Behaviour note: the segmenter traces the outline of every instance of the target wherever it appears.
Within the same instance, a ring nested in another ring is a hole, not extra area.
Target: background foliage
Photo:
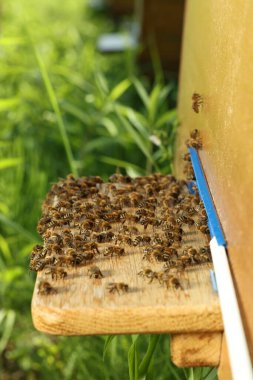
[[[176,369],[169,360],[169,341],[167,336],[159,336],[79,337],[52,337],[36,332],[31,323],[30,306],[35,278],[28,270],[28,259],[32,246],[40,241],[36,228],[41,202],[53,182],[71,172],[81,175],[99,175],[106,179],[117,167],[131,175],[144,174],[153,170],[159,170],[165,173],[171,171],[176,124],[175,106],[176,88],[173,82],[163,83],[162,72],[156,72],[156,80],[151,84],[148,78],[139,74],[135,65],[135,51],[105,57],[96,51],[96,39],[101,32],[114,30],[114,26],[104,14],[93,12],[84,1],[20,0],[2,3],[0,46],[0,114],[0,312],[0,369],[2,379],[95,379],[151,379],[154,373],[154,379],[199,379],[211,372],[207,369],[188,370]]]

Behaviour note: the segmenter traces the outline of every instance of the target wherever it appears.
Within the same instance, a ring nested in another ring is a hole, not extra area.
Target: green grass
[[[37,379],[106,379],[110,380],[127,379],[194,379],[215,378],[215,373],[208,374],[209,369],[184,370],[176,368],[169,360],[169,340],[167,335],[158,336],[76,337],[53,337],[37,332],[32,326],[30,306],[35,276],[28,273],[28,261],[32,246],[41,241],[36,231],[42,201],[53,182],[71,172],[81,175],[99,175],[106,179],[118,168],[130,175],[141,175],[156,170],[166,173],[171,172],[174,142],[177,124],[175,110],[168,108],[168,104],[175,104],[176,86],[172,83],[164,83],[158,69],[155,83],[151,84],[145,76],[139,76],[134,61],[134,53],[128,52],[111,56],[103,56],[95,50],[96,38],[101,32],[113,30],[114,26],[103,14],[95,14],[88,7],[85,1],[20,0],[15,2],[4,2],[2,9],[0,44],[0,112],[1,116],[0,137],[0,370],[2,380]]]

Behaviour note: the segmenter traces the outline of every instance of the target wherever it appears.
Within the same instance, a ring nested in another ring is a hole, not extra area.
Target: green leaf
[[[217,370],[216,368],[212,368],[205,376],[203,379],[204,380],[216,380],[217,378]]]
[[[95,81],[99,90],[102,95],[108,94],[109,92],[109,90],[106,78],[105,77],[101,72],[97,72],[95,76]]]
[[[18,37],[7,37],[3,38],[0,38],[0,44],[1,46],[18,45],[26,43],[24,42],[26,41],[22,38]]]
[[[140,113],[136,111],[131,108],[126,106],[118,105],[117,107],[117,111],[123,116],[125,116],[142,135],[146,138],[148,138],[149,132],[148,134],[147,125],[148,127],[147,119]]]
[[[120,97],[121,97],[126,90],[130,87],[131,83],[129,79],[125,79],[123,80],[113,88],[108,97],[110,101],[115,101]]]
[[[146,90],[140,81],[136,78],[135,78],[132,80],[135,88],[142,101],[146,108],[147,109],[148,109],[149,103],[149,98],[148,94]]]
[[[1,354],[7,345],[13,329],[15,321],[15,316],[16,318],[15,312],[12,310],[10,310],[6,312],[6,316],[4,324],[2,338],[1,336],[0,343],[0,352]]]
[[[141,174],[138,175],[144,175],[145,171],[140,167],[136,165],[129,162],[113,158],[105,156],[101,156],[100,159],[103,162],[116,167],[120,168],[124,168],[126,169],[131,168],[137,172]]]
[[[138,380],[139,375],[138,374],[138,355],[136,343],[139,336],[133,338],[133,342],[128,352],[128,358],[129,376],[129,380]]]
[[[145,378],[145,380],[153,380],[154,378],[154,357],[152,357],[152,358],[149,365]]]
[[[106,117],[104,117],[101,121],[102,125],[106,128],[109,134],[113,137],[117,136],[119,133],[119,131],[117,127],[114,122],[110,119]]]
[[[86,125],[90,125],[91,121],[91,119],[89,115],[83,111],[78,107],[68,102],[63,102],[62,104],[62,108],[69,113],[78,119]]]
[[[161,91],[161,87],[158,83],[153,89],[150,96],[148,106],[149,122],[151,126],[152,126],[155,120],[155,117],[159,107],[158,101],[160,92]]]
[[[0,222],[1,222],[9,227],[10,227],[15,231],[19,233],[27,238],[32,241],[35,241],[36,243],[37,238],[36,240],[35,236],[25,229],[20,225],[18,223],[14,222],[8,218],[4,215],[0,213]]]
[[[103,361],[105,360],[105,356],[108,349],[111,344],[111,343],[116,336],[114,335],[110,335],[106,337],[106,339],[103,350]]]
[[[139,366],[139,373],[140,377],[145,376],[147,373],[154,354],[160,337],[160,335],[150,335],[149,339],[149,343],[147,351]]]
[[[15,266],[17,267],[9,267],[8,269],[4,269],[1,274],[1,282],[8,284],[13,284],[13,280],[14,281],[19,277],[24,276],[25,269],[24,268],[20,266]]]
[[[147,144],[144,138],[142,138],[139,134],[132,126],[127,120],[118,113],[118,115],[123,125],[128,132],[132,138],[133,140],[149,161],[155,166],[155,163],[152,156],[149,151],[148,148]]]
[[[12,98],[4,99],[0,99],[0,111],[5,111],[11,108],[16,106],[16,105],[20,103],[20,101],[18,97],[14,97]]]
[[[177,113],[176,109],[173,109],[173,110],[165,112],[165,113],[161,115],[155,124],[155,127],[158,128],[162,126],[169,121],[174,121],[176,119],[176,115]]]
[[[9,245],[6,239],[1,235],[0,236],[0,251],[2,252],[3,256],[5,259],[6,263],[14,261],[10,250]]]
[[[8,158],[4,159],[0,159],[0,170],[16,166],[20,165],[22,163],[22,159],[20,158]]]
[[[75,165],[72,151],[70,143],[60,110],[56,95],[48,74],[47,70],[41,55],[38,50],[34,45],[34,50],[35,54],[41,73],[47,92],[51,105],[55,113],[57,119],[57,123],[63,143],[70,168],[73,174],[77,177],[78,175],[77,169]]]

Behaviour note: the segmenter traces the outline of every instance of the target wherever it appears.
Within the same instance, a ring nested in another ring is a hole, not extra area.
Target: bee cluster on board
[[[72,174],[54,184],[48,193],[42,207],[42,215],[37,228],[44,241],[44,245],[35,245],[30,257],[30,271],[42,272],[49,277],[49,281],[40,281],[38,287],[38,294],[45,295],[57,293],[54,283],[58,280],[63,280],[67,278],[69,268],[87,267],[87,275],[90,279],[99,280],[107,279],[99,267],[100,258],[107,259],[120,258],[133,253],[138,249],[142,251],[142,260],[143,266],[136,271],[137,276],[150,284],[157,282],[167,289],[183,289],[180,280],[180,275],[188,268],[212,262],[208,244],[209,234],[206,211],[198,193],[197,188],[193,186],[194,192],[189,194],[187,183],[195,180],[189,153],[186,153],[183,158],[185,162],[184,172],[187,180],[178,180],[172,175],[163,175],[159,173],[134,178],[118,173],[113,174],[105,184],[99,176],[75,178]],[[185,234],[197,229],[206,236],[206,245],[198,248],[183,245]],[[106,281],[106,292],[121,294],[128,292],[130,285],[122,282],[112,282]],[[193,130],[185,145],[199,149],[203,146],[198,130]],[[158,271],[154,269],[154,263],[160,265]]]

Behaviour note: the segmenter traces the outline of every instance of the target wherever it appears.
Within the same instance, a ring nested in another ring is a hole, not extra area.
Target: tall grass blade
[[[138,353],[137,349],[136,344],[138,337],[134,340],[128,352],[128,358],[129,376],[129,380],[138,380],[139,376],[138,371]]]
[[[38,239],[31,233],[25,229],[19,224],[11,220],[4,215],[0,213],[0,222],[1,222],[7,226],[12,228],[15,231],[19,233],[25,237],[29,240],[36,242]]]
[[[143,376],[147,373],[154,354],[155,352],[155,350],[159,341],[160,335],[150,335],[149,339],[149,343],[147,351],[139,366],[139,374],[141,378]]]
[[[12,98],[4,99],[0,99],[0,111],[5,111],[15,106],[20,103],[20,99],[18,97],[14,97]]]
[[[109,100],[114,101],[115,101],[122,96],[125,91],[131,86],[131,83],[129,79],[125,79],[122,81],[113,88],[109,95]]]
[[[145,88],[142,84],[137,78],[133,78],[132,80],[135,88],[142,101],[146,108],[147,109],[148,109],[149,101],[149,97],[147,92]]]
[[[103,351],[103,360],[104,362],[105,358],[108,348],[110,347],[111,343],[116,336],[114,335],[111,335],[107,336],[104,346]]]
[[[176,109],[174,109],[169,111],[168,111],[160,116],[155,124],[155,127],[158,128],[162,127],[166,123],[170,121],[175,121],[176,119],[177,114]]]
[[[6,262],[7,263],[9,263],[13,261],[13,258],[10,250],[9,245],[6,239],[1,235],[0,236],[0,251],[1,251]]]
[[[36,47],[34,46],[35,55],[39,66],[44,83],[46,88],[51,105],[55,113],[57,120],[58,127],[60,132],[68,161],[71,171],[75,176],[78,176],[78,172],[76,166],[74,162],[73,154],[72,152],[70,142],[66,130],[61,113],[57,99],[56,95],[51,82],[45,65],[42,59],[41,55]]]
[[[2,353],[8,343],[10,337],[14,326],[16,316],[14,311],[12,310],[10,310],[6,312],[6,316],[4,325],[3,330],[2,338],[0,340],[0,353]]]
[[[129,162],[105,156],[101,156],[100,159],[103,162],[116,167],[128,169],[130,168],[134,170],[136,172],[141,173],[138,175],[144,175],[145,171],[140,167],[136,165]]]
[[[125,128],[131,136],[133,140],[149,161],[150,162],[156,167],[156,165],[151,154],[150,153],[145,140],[141,138],[141,137],[139,134],[132,126],[127,120],[118,113],[119,118]]]
[[[21,158],[7,158],[3,159],[0,159],[0,170],[12,167],[17,166],[21,164],[22,160]]]

